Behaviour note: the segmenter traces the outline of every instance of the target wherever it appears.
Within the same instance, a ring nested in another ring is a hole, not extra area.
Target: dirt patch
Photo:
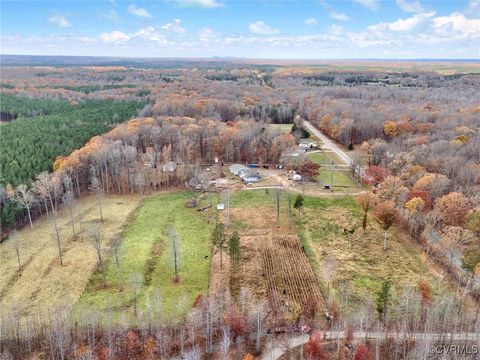
[[[231,267],[231,263],[228,255],[224,250],[222,257],[222,261],[220,261],[220,252],[216,249],[215,249],[212,256],[210,277],[209,282],[209,294],[216,297],[224,292],[229,288],[230,281]],[[204,260],[207,261],[207,259]]]
[[[257,206],[249,208],[231,208],[231,217],[232,221],[238,221],[245,225],[245,228],[240,231],[244,234],[248,234],[251,229],[255,233],[267,233],[271,230],[275,232],[275,234],[295,234],[295,229],[293,223],[288,219],[288,215],[283,211],[281,211],[280,220],[280,227],[277,223],[277,217],[275,208],[272,206]]]
[[[153,273],[159,260],[162,250],[162,241],[163,240],[159,239],[154,242],[154,243],[152,247],[150,256],[149,257],[145,263],[144,274],[144,282],[145,286],[149,286],[151,282]]]
[[[265,272],[263,268],[261,256],[259,250],[267,243],[267,237],[261,230],[258,235],[252,234],[240,234],[241,259],[237,276],[238,287],[242,288],[243,287],[250,289],[256,298],[261,299],[267,298],[268,292],[267,281]]]
[[[260,249],[262,256],[262,266],[268,280],[269,287],[269,293],[276,292],[285,303],[295,303],[300,306],[305,303],[309,297],[313,296],[320,301],[322,297],[317,285],[315,276],[309,263],[304,249],[297,235],[277,235],[271,237],[266,246]]]
[[[231,220],[243,225],[241,230],[238,230],[240,236],[241,258],[238,269],[231,277],[231,289],[234,296],[242,287],[248,288],[257,299],[273,298],[278,306],[284,306],[294,313],[311,295],[322,301],[322,295],[317,285],[317,281],[294,225],[289,219],[288,213],[284,207],[280,210],[280,227],[277,223],[277,214],[275,206],[253,206],[255,207],[235,208],[231,209]]]

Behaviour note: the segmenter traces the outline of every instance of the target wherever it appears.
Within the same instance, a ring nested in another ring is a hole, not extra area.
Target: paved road
[[[350,166],[353,164],[353,160],[330,139],[322,133],[316,128],[308,121],[305,120],[303,124],[304,124],[304,126],[324,143],[324,147],[325,147],[333,151],[346,165]]]
[[[354,338],[359,339],[364,339],[366,338],[383,340],[389,338],[395,338],[400,339],[407,338],[410,340],[417,340],[415,341],[423,340],[431,342],[435,342],[444,340],[448,342],[459,341],[480,341],[480,333],[458,333],[450,334],[446,333],[442,334],[432,333],[415,333],[406,335],[402,333],[392,332],[371,332],[367,333],[363,332],[354,332]],[[262,356],[262,360],[275,360],[280,358],[285,352],[284,348],[277,345],[274,345],[267,349],[264,355]],[[307,342],[309,338],[308,334],[292,338],[289,341],[289,348],[295,348]],[[338,332],[335,331],[331,332],[327,332],[326,340],[332,340],[343,339],[345,335],[345,332]]]

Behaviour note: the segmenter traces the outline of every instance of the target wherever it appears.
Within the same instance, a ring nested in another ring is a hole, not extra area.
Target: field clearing
[[[325,152],[320,152],[306,153],[309,159],[321,165],[320,172],[317,178],[321,183],[323,185],[329,185],[333,182],[334,191],[339,192],[354,192],[358,191],[362,188],[351,176],[349,168],[331,170],[331,163],[333,160],[335,164],[343,164],[333,152]]]
[[[333,183],[333,189],[338,192],[341,191],[345,192],[356,191],[360,190],[362,188],[351,178],[349,171],[343,170],[333,170],[333,172],[328,169],[320,169],[320,173],[317,179],[323,184],[329,184]]]
[[[290,219],[288,207],[288,193],[282,192],[280,199],[280,224],[277,226],[275,190],[253,190],[234,193],[231,203],[231,210],[232,230],[240,231],[241,259],[238,273],[234,275],[236,289],[243,287],[250,289],[258,299],[265,299],[274,294],[277,301],[276,306],[285,305],[288,311],[295,315],[303,303],[312,295],[322,302],[323,298],[318,286],[316,277],[311,267],[293,223]],[[295,195],[290,195],[293,204]]]
[[[104,313],[112,313],[115,318],[121,311],[127,314],[128,320],[134,321],[135,301],[139,311],[145,311],[148,305],[160,310],[165,318],[183,316],[191,306],[197,295],[207,293],[209,280],[211,247],[210,243],[211,227],[216,217],[216,211],[213,207],[204,212],[198,212],[195,208],[186,208],[185,203],[198,194],[182,191],[151,196],[145,199],[142,207],[125,231],[118,253],[120,268],[119,272],[113,253],[106,260],[106,287],[104,287],[101,272],[96,272],[77,304],[76,311],[86,308],[96,309]],[[179,283],[174,283],[173,258],[164,232],[166,224],[173,224],[180,238],[180,254]],[[208,202],[205,198],[199,206],[205,206]],[[217,202],[212,195],[212,204]]]
[[[277,131],[281,133],[287,133],[291,132],[291,131],[293,124],[270,124],[270,127],[275,131]]]
[[[92,224],[100,222],[99,211],[95,197],[89,196],[76,201],[74,209],[74,218],[78,237],[77,241],[73,241],[72,230],[68,209],[64,208],[58,212],[58,227],[64,259],[64,266],[60,265],[56,240],[51,219],[44,217],[34,222],[33,229],[27,226],[17,233],[22,271],[18,272],[17,258],[14,241],[10,238],[0,245],[1,270],[0,295],[2,309],[8,310],[14,308],[22,315],[28,316],[43,310],[47,310],[60,306],[64,309],[72,308],[84,289],[90,277],[97,267],[97,256],[89,234]],[[111,240],[120,235],[129,217],[136,209],[140,200],[140,196],[108,196],[103,199],[102,250],[107,251],[110,247]]]
[[[370,219],[365,236],[361,227],[361,220],[362,212],[355,202],[353,197],[333,198],[316,198],[306,197],[303,213],[295,216],[303,239],[307,246],[320,274],[324,279],[324,287],[331,280],[332,295],[337,294],[345,285],[351,289],[353,302],[359,302],[367,296],[374,296],[381,286],[382,282],[388,280],[392,282],[394,294],[398,294],[403,285],[417,286],[420,279],[426,280],[437,293],[446,290],[448,284],[444,283],[430,268],[424,257],[422,257],[420,248],[413,243],[404,232],[395,226],[389,231],[388,244],[388,249],[383,251],[383,231],[374,221]],[[350,240],[342,233],[345,228],[349,230],[355,229]]]

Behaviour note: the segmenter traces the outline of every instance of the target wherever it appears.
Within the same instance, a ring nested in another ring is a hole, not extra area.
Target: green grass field
[[[333,183],[334,190],[338,190],[340,188],[346,188],[350,189],[359,188],[359,185],[353,180],[348,171],[342,170],[334,170],[333,173],[328,169],[321,169],[318,178],[323,184],[329,184]]]
[[[307,155],[309,159],[325,167],[331,165],[332,161],[333,161],[335,165],[343,165],[344,167],[345,163],[332,151],[315,151],[313,152],[308,152]]]
[[[331,158],[326,155],[326,153],[322,152],[314,152],[312,153],[308,153],[307,155],[310,160],[321,165],[330,165],[332,160]]]
[[[334,190],[342,192],[346,192],[355,191],[360,188],[359,184],[351,177],[348,169],[334,169],[332,174],[331,169],[330,171],[332,159],[336,165],[342,163],[336,158],[335,154],[331,153],[319,152],[308,153],[307,155],[309,159],[321,165],[319,177],[318,175],[317,179],[323,184],[331,184],[333,181]]]
[[[97,270],[77,304],[77,312],[85,307],[95,308],[105,313],[111,308],[114,317],[116,308],[124,310],[133,318],[136,293],[136,305],[140,312],[150,307],[161,309],[164,317],[176,317],[184,315],[198,295],[207,293],[209,280],[211,247],[210,241],[211,225],[216,217],[216,210],[210,209],[202,213],[184,206],[191,197],[199,195],[189,192],[175,192],[146,198],[142,207],[135,218],[124,232],[122,241],[118,251],[120,263],[120,274],[118,270],[113,251],[109,254],[105,271],[107,286],[103,287],[102,273]],[[164,232],[166,224],[172,224],[180,237],[180,280],[177,284],[173,280],[174,275],[173,258]],[[206,198],[200,206],[205,206]]]

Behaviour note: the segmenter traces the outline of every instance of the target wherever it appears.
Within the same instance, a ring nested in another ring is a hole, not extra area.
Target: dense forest
[[[37,175],[44,171],[52,171],[53,162],[58,156],[67,155],[76,149],[82,146],[93,136],[104,133],[114,125],[124,121],[135,115],[140,108],[144,106],[144,101],[95,100],[89,99],[77,101],[30,98],[15,95],[1,94],[2,114],[8,113],[13,121],[1,125],[2,151],[0,158],[0,183],[4,186],[16,186],[20,184],[26,184],[30,186]],[[17,217],[26,211],[21,205],[13,201],[2,202],[6,194],[2,191],[1,225],[3,229],[10,227]]]
[[[426,331],[450,332],[452,323],[459,330],[472,328],[472,316],[459,301],[462,296],[478,294],[472,284],[480,270],[480,76],[472,73],[440,73],[427,68],[402,71],[378,69],[356,71],[322,66],[261,65],[220,62],[168,64],[163,66],[138,67],[126,60],[109,66],[3,67],[2,72],[1,95],[0,209],[3,240],[23,226],[36,228],[35,219],[45,215],[52,224],[52,235],[57,226],[57,210],[63,206],[70,211],[73,226],[75,199],[94,193],[102,215],[102,195],[146,194],[172,188],[204,190],[212,176],[207,171],[213,164],[250,163],[265,166],[282,163],[282,155],[297,147],[301,136],[309,135],[303,126],[308,121],[343,148],[353,160],[349,175],[366,186],[354,197],[366,228],[367,218],[381,225],[387,242],[387,230],[394,222],[409,233],[413,243],[459,282],[457,290],[440,296],[424,281],[391,295],[388,281],[382,283],[376,301],[366,297],[362,304],[344,313],[333,301],[321,321],[346,334],[345,349],[351,324],[360,323],[360,328],[371,329],[377,312],[383,327],[407,333]],[[16,318],[9,319],[12,349],[23,355],[29,347],[43,350],[46,354],[70,356],[63,344],[72,342],[77,358],[82,349],[97,349],[105,359],[123,353],[130,358],[153,356],[170,357],[197,351],[196,345],[209,343],[219,348],[225,345],[227,330],[245,339],[250,352],[259,352],[268,312],[275,326],[286,326],[286,317],[270,306],[275,294],[262,303],[250,299],[249,295],[242,290],[238,308],[229,293],[223,298],[198,297],[189,316],[167,328],[151,321],[151,313],[139,314],[138,319],[145,325],[137,329],[101,329],[98,314],[86,313],[82,324],[67,332],[68,325],[53,316],[51,328],[29,328],[28,342],[21,342]],[[298,323],[312,326],[321,306],[314,301],[306,301],[298,311]],[[388,354],[422,351],[411,347],[411,339],[404,338],[401,347],[388,339],[380,352]],[[322,343],[319,332],[310,337],[305,349],[307,355]],[[424,245],[432,238],[442,241],[443,253]],[[294,208],[304,217],[301,196],[296,198]],[[338,297],[348,302],[349,295],[339,290]],[[311,161],[306,157],[298,160],[303,166]],[[291,132],[290,125],[274,127],[270,124],[293,124]],[[219,173],[213,176],[226,177],[219,166]],[[329,272],[327,260],[321,271]]]
[[[85,144],[92,136],[104,133],[110,126],[124,121],[132,117],[143,104],[139,101],[88,100],[70,103],[66,100],[30,99],[24,97],[1,94],[2,111],[15,115],[16,120],[2,126],[2,154],[0,162],[0,170],[2,174],[1,183],[16,186],[21,183],[30,183],[35,176],[43,171],[52,169],[52,164],[57,156],[66,155]]]
[[[181,183],[199,175],[194,166],[213,161],[215,157],[225,162],[241,161],[277,162],[281,152],[295,143],[294,137],[271,132],[266,124],[288,124],[308,120],[328,136],[350,150],[356,166],[367,167],[368,183],[372,179],[384,198],[394,201],[413,235],[418,236],[431,227],[448,236],[456,237],[462,252],[472,248],[472,236],[477,232],[480,197],[480,96],[477,90],[480,86],[479,74],[443,73],[431,71],[391,71],[383,70],[341,71],[326,67],[229,65],[220,67],[199,65],[198,67],[136,68],[120,66],[58,67],[52,68],[6,67],[2,75],[2,117],[10,123],[2,125],[1,183],[5,189],[2,196],[2,224],[8,228],[18,220],[20,224],[27,222],[25,209],[12,200],[21,183],[29,185],[41,171],[68,169],[67,173],[77,179],[77,196],[90,189],[90,166],[96,166],[104,192],[143,191],[165,185],[164,179],[151,177],[168,160],[190,167],[176,181]],[[34,217],[45,211],[38,179],[32,186]],[[459,208],[457,220],[445,219],[440,215],[450,199]],[[81,148],[92,137],[106,132],[104,136],[92,139],[85,147],[69,156],[73,150]],[[139,117],[112,130],[112,126],[135,116]],[[144,163],[151,163],[152,168],[145,170]],[[61,199],[64,188],[56,195]],[[415,202],[419,206],[409,211]]]

